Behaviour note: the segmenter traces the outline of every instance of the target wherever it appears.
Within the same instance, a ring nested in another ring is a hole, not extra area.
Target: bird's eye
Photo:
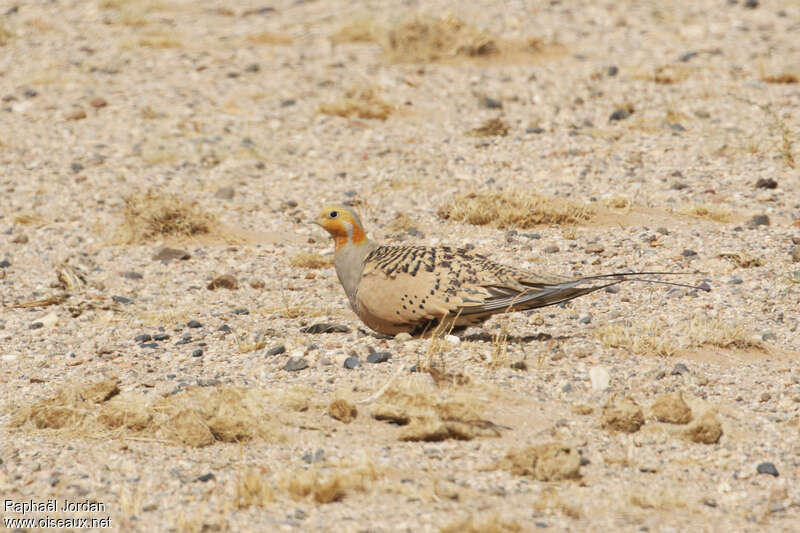
[[[338,212],[334,210],[329,213],[329,217],[332,218],[336,218],[338,216]]]

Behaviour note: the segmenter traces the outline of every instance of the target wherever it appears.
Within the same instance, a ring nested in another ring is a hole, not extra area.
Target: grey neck
[[[345,291],[352,309],[357,312],[356,294],[363,269],[364,261],[369,253],[377,247],[377,244],[369,240],[361,245],[348,245],[343,247],[335,253],[334,264],[339,279]]]

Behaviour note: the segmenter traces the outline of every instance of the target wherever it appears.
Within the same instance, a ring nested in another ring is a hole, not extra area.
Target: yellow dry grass
[[[509,133],[510,128],[506,122],[499,118],[492,118],[486,120],[482,125],[467,132],[468,135],[476,137],[482,137],[505,136]]]
[[[3,21],[0,21],[0,46],[6,46],[14,36],[14,34],[6,25]]]
[[[222,229],[214,216],[201,210],[196,204],[187,203],[176,195],[162,194],[151,190],[144,194],[134,194],[125,198],[122,212],[123,220],[116,229],[114,241],[121,244],[139,244],[167,238],[187,238],[205,236],[223,237]]]
[[[530,477],[538,481],[558,481],[580,478],[580,455],[574,447],[561,443],[555,442],[508,451],[504,459],[497,463],[496,468],[508,470],[514,475]]]
[[[388,103],[380,96],[380,92],[378,88],[370,85],[361,85],[353,87],[345,92],[344,96],[335,102],[321,104],[318,111],[323,114],[345,117],[351,117],[353,116],[364,119],[373,119],[386,120],[394,110],[394,106]]]
[[[519,533],[526,531],[517,521],[510,521],[502,518],[497,514],[485,514],[481,515],[472,515],[465,518],[455,520],[440,528],[439,533]]]
[[[240,471],[235,483],[233,507],[237,509],[243,509],[253,506],[264,507],[271,503],[275,500],[275,494],[272,485],[267,477],[263,475],[260,469],[253,468],[249,468],[245,471]]]
[[[333,261],[331,257],[327,257],[320,254],[302,252],[296,254],[289,258],[289,264],[293,267],[300,268],[317,269],[329,267],[333,265]]]
[[[379,477],[379,472],[371,461],[363,458],[360,463],[352,466],[346,465],[333,465],[327,468],[323,467],[313,467],[306,470],[290,470],[283,473],[280,477],[278,484],[294,501],[313,501],[318,504],[325,504],[340,501],[353,492],[365,492]]]
[[[512,228],[527,229],[546,224],[577,224],[591,220],[595,213],[591,207],[576,202],[548,197],[525,191],[489,191],[479,193],[473,192],[460,195],[439,209],[438,214],[441,218],[477,225],[490,225],[501,229]]]
[[[312,391],[306,387],[297,387],[280,391],[245,389],[227,385],[211,387],[190,387],[162,398],[152,398],[137,392],[120,392],[117,379],[105,379],[88,385],[74,384],[67,385],[47,398],[19,406],[13,410],[10,426],[18,428],[53,431],[77,438],[127,438],[153,440],[191,447],[203,447],[219,442],[241,442],[251,440],[281,441],[284,437],[283,429],[290,420],[283,411],[305,411],[311,406]]]
[[[729,222],[732,218],[732,211],[730,207],[722,205],[702,204],[695,204],[680,208],[678,212],[683,215],[707,219],[717,222]]]
[[[280,45],[291,44],[292,40],[291,36],[282,33],[266,32],[260,32],[246,36],[246,41],[253,44],[264,45]]]

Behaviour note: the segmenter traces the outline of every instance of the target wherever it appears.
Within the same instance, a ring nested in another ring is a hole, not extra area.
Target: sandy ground
[[[0,6],[0,400],[0,492],[4,501],[95,503],[75,511],[27,511],[4,504],[3,518],[104,518],[118,531],[796,531],[800,522],[800,139],[800,4],[796,0],[668,2],[414,2],[114,0],[4,1]],[[469,245],[497,260],[568,275],[654,269],[685,272],[680,281],[711,286],[709,292],[630,283],[539,312],[497,318],[463,339],[389,339],[373,336],[350,311],[326,254],[332,249],[325,234],[305,222],[330,201],[356,204],[374,238],[411,243]],[[502,229],[443,219],[439,211],[461,193],[503,190],[538,194],[591,206],[598,215],[585,223]],[[409,63],[393,48],[413,18],[437,22],[430,31],[444,48]],[[347,332],[305,333],[300,329],[321,322],[345,326]],[[189,257],[162,261],[153,257],[167,244]],[[320,266],[296,259],[300,253],[324,254]],[[372,351],[392,353],[387,363],[366,362]],[[222,274],[233,277],[214,291],[207,286]],[[346,358],[357,357],[361,366],[346,369]],[[185,234],[170,236],[176,218]],[[142,219],[148,208],[167,215]],[[475,131],[492,118],[498,127]]]

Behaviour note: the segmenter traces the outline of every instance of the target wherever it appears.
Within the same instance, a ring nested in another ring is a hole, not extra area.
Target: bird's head
[[[355,211],[348,207],[340,205],[329,205],[324,207],[320,214],[314,221],[328,232],[333,237],[335,244],[337,250],[349,243],[359,245],[367,242],[367,238],[359,217]]]

